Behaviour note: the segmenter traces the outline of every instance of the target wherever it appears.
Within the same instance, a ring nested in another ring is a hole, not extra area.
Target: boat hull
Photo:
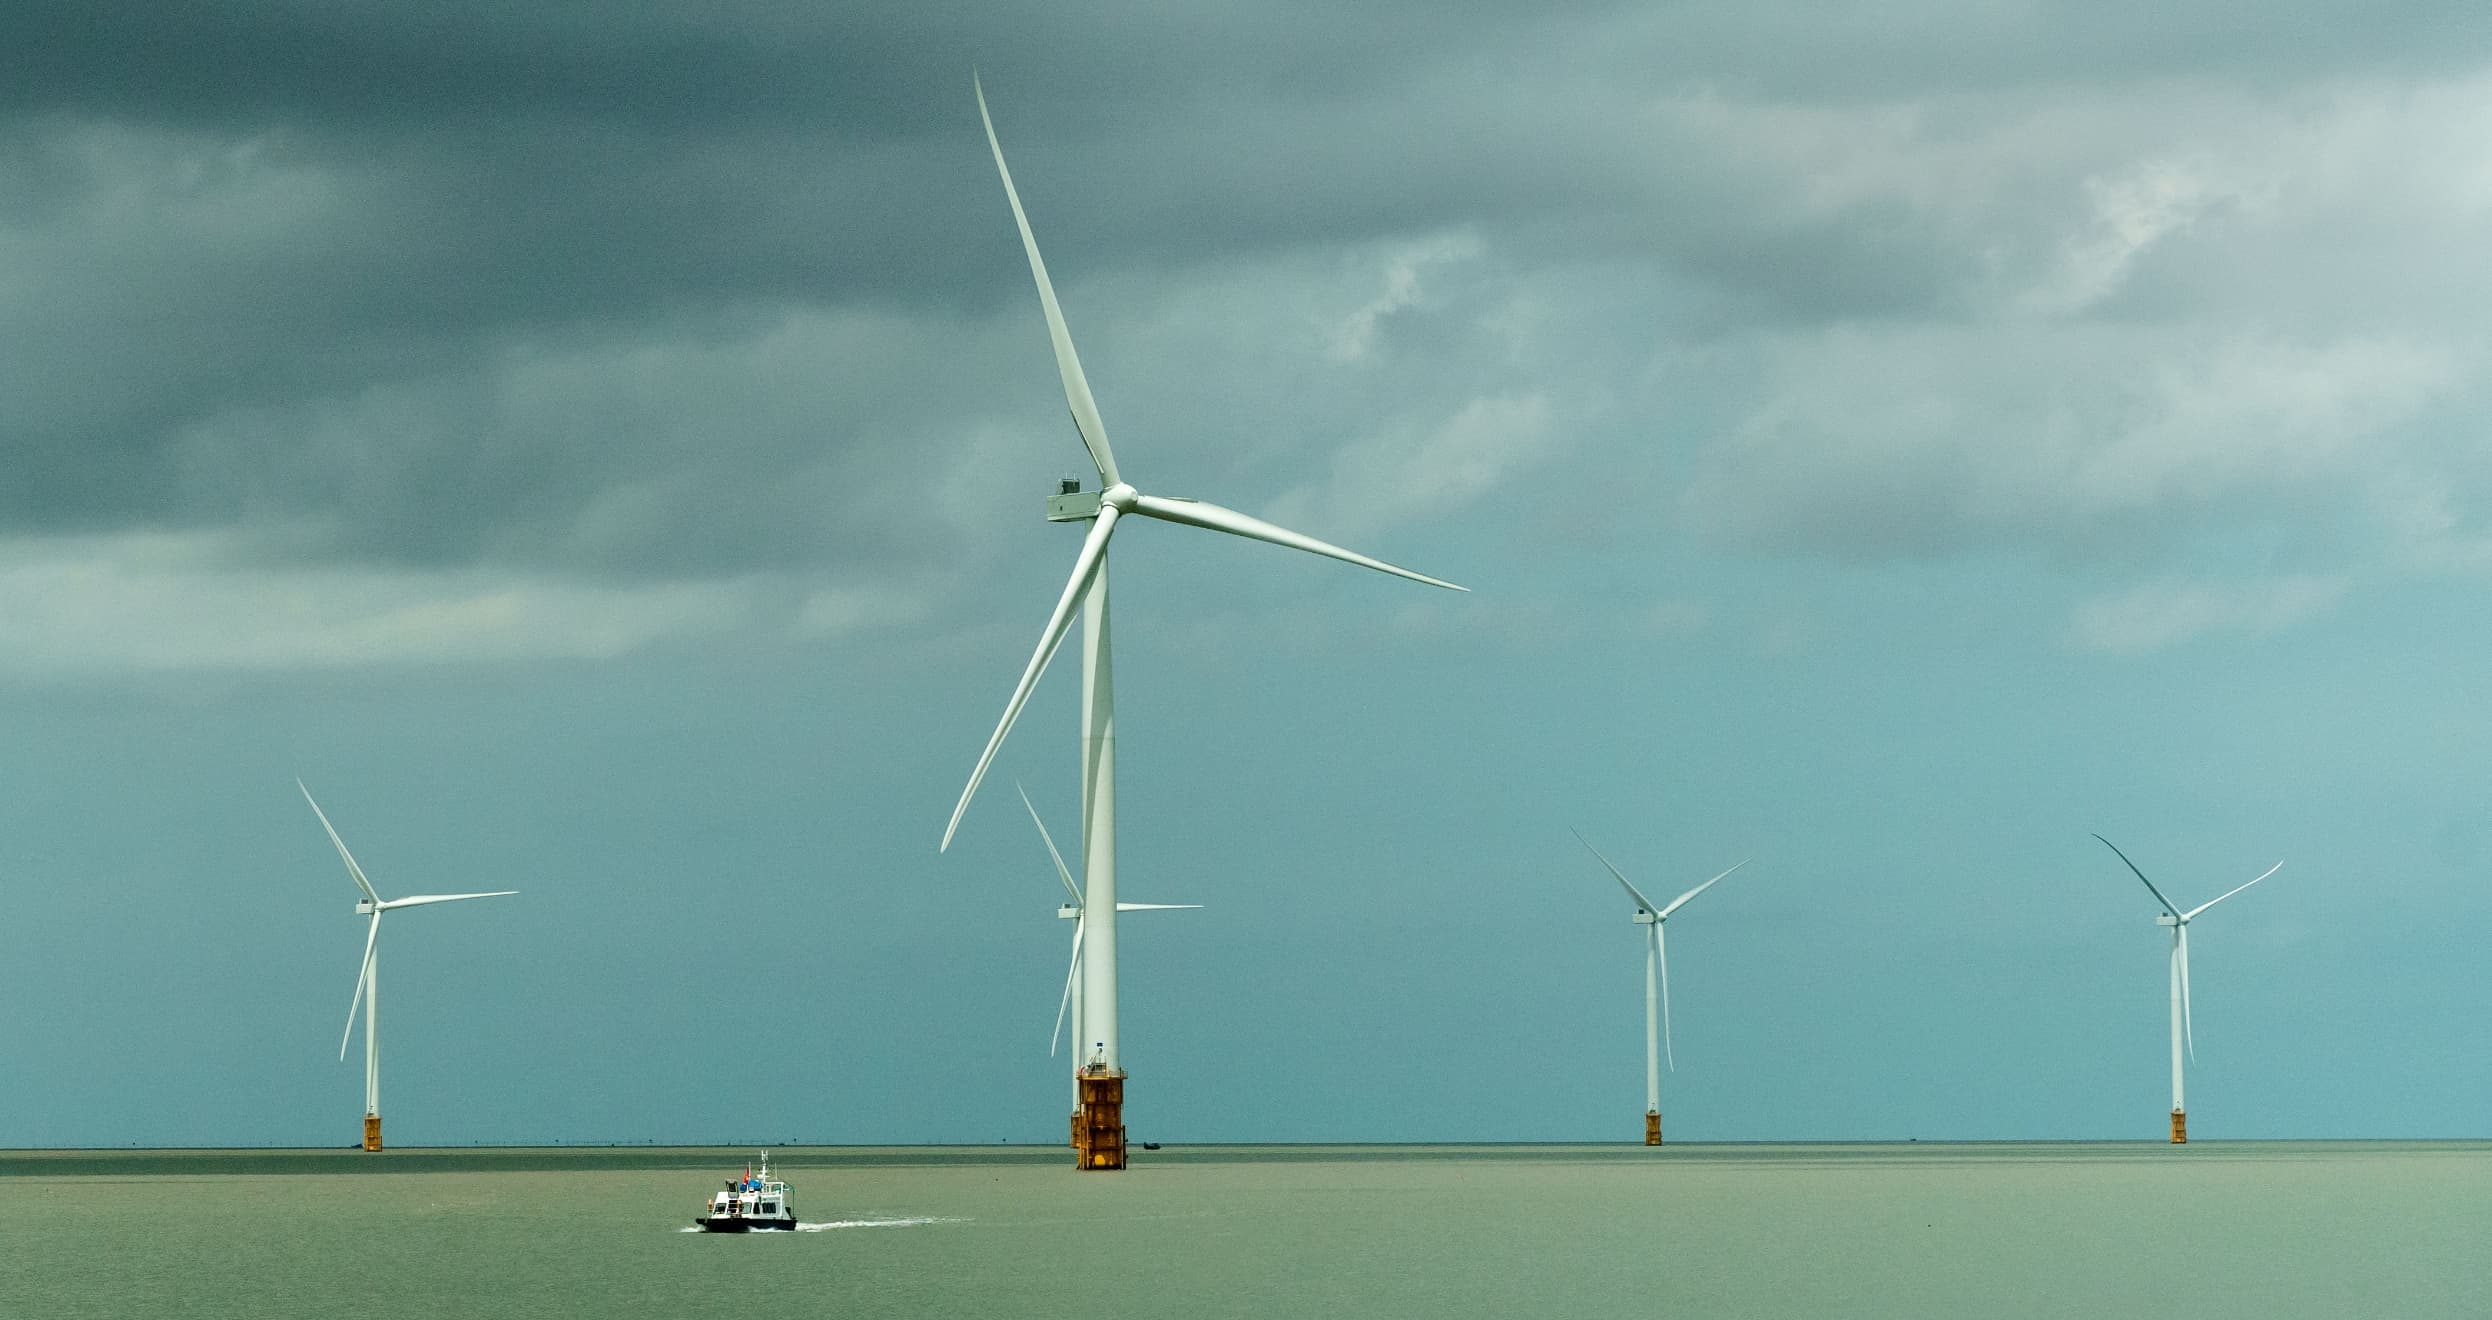
[[[704,1231],[738,1233],[752,1231],[793,1231],[799,1222],[793,1218],[762,1218],[737,1216],[695,1218],[694,1225]]]

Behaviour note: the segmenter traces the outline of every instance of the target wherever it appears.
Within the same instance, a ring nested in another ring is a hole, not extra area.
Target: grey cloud
[[[1937,558],[2005,550],[2140,569],[2263,541],[2290,566],[2333,574],[2377,562],[2458,558],[2491,495],[2476,460],[2484,395],[2472,382],[2488,348],[2471,310],[2490,292],[2463,220],[2481,205],[2470,173],[2449,170],[2492,90],[2480,77],[2419,87],[2345,83],[2312,100],[2175,88],[2110,107],[2048,94],[1992,128],[1969,157],[1934,137],[1888,143],[1870,194],[1929,198],[1924,224],[1953,233],[1987,268],[1958,306],[1912,320],[1807,325],[1723,344],[1765,373],[1711,390],[1732,413],[1701,439],[1681,505],[1691,525],[1754,550],[1867,559]],[[2017,150],[2049,168],[2015,187],[2013,168],[1977,169],[1955,197],[1922,188],[1933,163],[2003,158]],[[2069,204],[2057,215],[2036,204],[2055,195]]]
[[[0,265],[20,295],[1,311],[0,428],[17,460],[0,519],[18,531],[251,527],[269,554],[658,576],[885,556],[920,569],[962,552],[951,526],[910,509],[922,479],[999,427],[1060,441],[1021,266],[966,95],[966,68],[983,64],[1003,135],[1097,376],[1182,455],[1203,436],[1248,438],[1224,457],[1299,502],[1330,499],[1283,463],[1320,447],[1426,433],[1480,399],[1559,399],[1546,424],[1573,444],[1633,444],[1655,421],[1715,423],[1691,508],[1770,544],[1789,520],[1702,487],[1850,419],[1821,389],[1774,442],[1752,388],[1793,386],[1756,347],[1842,326],[1941,327],[2049,351],[2035,289],[2058,289],[2059,316],[2190,324],[2338,225],[2393,253],[2356,213],[2286,202],[2305,227],[2244,225],[2265,161],[2198,222],[2076,269],[2090,188],[2179,139],[2235,156],[2299,122],[2331,123],[2325,104],[2257,90],[2259,78],[2342,87],[2350,69],[2445,64],[2469,48],[2468,11],[2355,25],[2351,6],[2256,25],[2219,10],[1998,17],[1980,6],[1773,8],[1275,7],[1172,14],[1137,4],[984,15],[899,6],[193,6],[22,6],[0,139]],[[1301,305],[1338,320],[1375,295],[1373,252],[1454,232],[1483,250],[1431,306],[1387,313],[1369,369],[1311,378],[1326,329],[1282,324]],[[1954,461],[1915,446],[1852,449],[1855,523],[1795,497],[1829,547],[1944,533]],[[1145,342],[1147,324],[1193,302],[1231,307],[1240,323],[1184,361]],[[1670,374],[1693,355],[1717,367],[1702,383]],[[1305,337],[1267,354],[1245,328]],[[2202,58],[2207,41],[2238,26],[2229,55]],[[2339,307],[2380,301],[2339,280]]]
[[[2121,654],[2136,654],[2167,648],[2210,633],[2267,634],[2287,628],[2331,607],[2345,593],[2348,583],[2336,578],[2303,576],[2241,583],[2155,582],[2114,596],[2084,601],[2071,614],[2068,640],[2078,648]]]
[[[978,430],[920,410],[942,383],[927,362],[986,360],[995,350],[979,334],[861,314],[788,317],[721,342],[633,336],[509,350],[476,367],[313,406],[240,414],[182,433],[172,463],[195,504],[216,500],[220,519],[314,532],[306,542],[270,541],[271,548],[419,565],[501,562],[589,574],[706,575],[760,568],[871,562],[896,572],[944,561],[957,514],[938,497],[965,464],[988,457]]]
[[[2377,480],[2398,470],[2377,460],[2384,450],[2438,468],[2437,418],[2466,401],[2455,360],[2429,345],[2350,338],[2316,345],[2208,332],[2202,327],[1970,327],[1806,338],[1772,347],[1762,401],[1736,428],[1702,448],[1684,498],[1693,525],[1754,548],[1872,559],[1922,559],[2009,548],[2064,559],[2140,563],[2224,536],[2285,534],[2292,554],[2337,553],[2379,542]]]
[[[2357,0],[2328,0],[2283,11],[2240,0],[2200,0],[2189,4],[2019,6],[1960,0],[1883,4],[1817,0],[1768,6],[1675,5],[1646,9],[1600,33],[1595,63],[1641,75],[1701,81],[1745,95],[1838,102],[1910,100],[1949,92],[2081,87],[2151,80],[2214,78],[2272,84],[2352,71],[2454,72],[2473,66],[2492,48],[2492,15],[2461,0],[2434,0],[2389,14]]]

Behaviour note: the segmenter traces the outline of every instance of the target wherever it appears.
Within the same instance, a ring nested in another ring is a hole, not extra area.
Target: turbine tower
[[[1084,1029],[1084,1012],[1080,978],[1085,924],[1083,898],[1049,832],[1019,783],[1015,785],[1071,900],[1059,908],[1057,917],[1074,921],[1070,964],[1050,1043],[1050,1058],[1054,1057],[1069,1013],[1075,1045],[1072,1071],[1073,1103],[1071,1135],[1074,1148],[1079,1150],[1082,1135],[1081,1074],[1086,1061],[1081,1048]],[[1116,906],[1118,912],[1201,909],[1201,904],[1156,904],[1119,901]]]
[[[382,1149],[379,1097],[379,1054],[377,1042],[377,935],[382,916],[386,911],[459,900],[512,895],[519,891],[410,896],[392,900],[381,899],[306,786],[297,782],[364,897],[357,902],[355,912],[371,916],[366,946],[340,1049],[341,1061],[353,1034],[357,1008],[363,1010],[366,1045],[365,1076],[366,1104],[363,1125],[363,1149],[374,1153]]]
[[[2117,846],[2099,834],[2095,834],[2146,886],[2166,912],[2156,918],[2157,924],[2171,928],[2173,937],[2170,971],[2172,1086],[2170,1142],[2179,1145],[2187,1141],[2184,1087],[2184,1053],[2194,1063],[2194,1034],[2190,1023],[2187,927],[2191,921],[2210,908],[2274,874],[2284,864],[2280,861],[2253,879],[2185,913],[2176,907]]]
[[[1048,520],[1091,523],[1068,581],[947,825],[939,850],[946,849],[993,759],[1064,637],[1077,605],[1083,616],[1082,799],[1085,913],[1080,973],[1089,1053],[1081,1059],[1077,1167],[1092,1170],[1122,1169],[1127,1164],[1121,1110],[1125,1076],[1119,1059],[1114,848],[1114,728],[1107,548],[1119,520],[1135,515],[1304,550],[1438,587],[1465,589],[1222,507],[1189,499],[1143,494],[1121,474],[994,130],[980,87],[973,83],[987,138],[1034,277],[1072,419],[1101,481],[1097,493],[1066,490],[1048,501]]]
[[[1656,907],[1612,863],[1577,832],[1576,837],[1609,870],[1638,906],[1634,920],[1648,928],[1645,980],[1647,1109],[1645,1115],[1645,1145],[1661,1146],[1660,1077],[1665,1059],[1675,1072],[1674,1053],[1670,1046],[1667,965],[1663,928],[1669,916],[1705,890],[1747,864],[1745,860],[1689,890],[1667,904]]]

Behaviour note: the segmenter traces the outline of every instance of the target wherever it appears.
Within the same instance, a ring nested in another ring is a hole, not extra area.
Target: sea
[[[1212,1146],[1139,1151],[1123,1173],[1077,1173],[1067,1151],[1031,1147],[789,1148],[769,1153],[804,1224],[799,1232],[716,1236],[689,1230],[705,1197],[757,1156],[750,1148],[0,1151],[0,1317],[231,1318],[722,1317],[1639,1317],[2405,1317],[2492,1316],[2492,1142],[2254,1143],[2203,1141],[2187,1144]]]

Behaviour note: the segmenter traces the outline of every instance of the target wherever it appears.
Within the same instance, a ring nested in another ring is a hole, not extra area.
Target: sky
[[[1079,530],[1042,519],[1059,478],[1090,477],[970,90],[977,71],[1126,476],[1148,492],[1213,500],[1473,588],[1456,595],[1253,543],[1137,520],[1115,542],[1122,898],[1205,905],[1123,926],[1125,1119],[1135,1141],[1635,1141],[1642,1131],[1642,956],[1631,907],[1570,828],[1655,893],[1755,860],[1674,917],[1669,1134],[1693,1141],[2157,1138],[2168,1106],[2166,936],[2105,834],[2185,907],[2285,865],[2193,926],[2194,1137],[2485,1136],[2492,854],[2480,669],[2491,647],[2492,12],[2474,4],[1522,4],[380,4],[20,0],[0,74],[0,1145],[343,1145],[360,1137],[360,1060],[336,1057],[364,931],[351,884],[294,784],[308,783],[383,894],[517,888],[518,897],[407,912],[382,939],[383,1109],[391,1142],[1061,1142],[1067,1065],[1046,1052],[1065,955],[1059,888],[1012,783],[1071,841],[1077,820],[1075,665],[1051,669],[946,853],[940,831],[1069,571]]]

